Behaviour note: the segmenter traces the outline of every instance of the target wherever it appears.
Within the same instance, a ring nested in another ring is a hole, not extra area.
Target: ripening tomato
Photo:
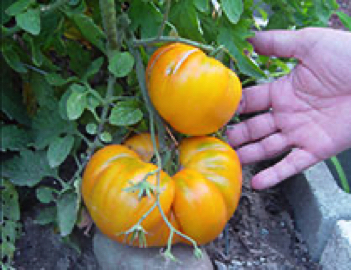
[[[176,43],[160,47],[150,58],[146,71],[146,80],[150,98],[154,106],[161,116],[176,130],[184,134],[193,135],[203,135],[215,132],[223,126],[230,120],[238,106],[241,98],[242,90],[241,83],[235,73],[214,58],[208,56],[198,48],[183,44]]]
[[[222,231],[226,223],[233,214],[238,204],[241,192],[242,180],[241,166],[235,151],[228,145],[215,137],[194,137],[184,139],[181,143],[179,149],[181,170],[171,177],[161,170],[160,175],[160,204],[165,214],[174,227],[195,240],[199,244],[205,244],[216,238]],[[156,166],[145,161],[151,158],[152,143],[149,134],[141,134],[133,137],[125,142],[125,145],[113,145],[107,146],[95,153],[85,169],[82,185],[82,193],[85,203],[92,218],[101,231],[111,238],[119,242],[139,246],[138,240],[130,242],[130,236],[125,237],[122,233],[133,227],[139,220],[155,203],[156,195],[146,196],[138,199],[138,192],[133,193],[125,189],[142,181],[148,173],[156,170]],[[167,245],[169,230],[157,207],[140,223],[146,232],[147,246],[163,246]],[[154,174],[147,177],[147,182],[157,185],[157,178]],[[187,243],[189,242],[177,235],[173,235],[173,243],[182,242]]]

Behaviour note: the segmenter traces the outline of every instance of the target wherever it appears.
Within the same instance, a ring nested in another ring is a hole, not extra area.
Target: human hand
[[[251,41],[256,51],[260,54],[281,57],[293,57],[299,60],[299,64],[293,69],[291,73],[273,82],[248,88],[243,90],[243,98],[239,113],[246,113],[267,111],[246,121],[228,128],[227,132],[229,143],[234,147],[238,147],[238,154],[242,163],[246,164],[273,157],[285,151],[293,149],[286,157],[276,164],[260,172],[253,177],[251,184],[253,188],[258,189],[268,188],[322,160],[326,159],[351,146],[351,33],[328,29],[309,28],[304,30],[294,31],[275,31],[259,32]]]

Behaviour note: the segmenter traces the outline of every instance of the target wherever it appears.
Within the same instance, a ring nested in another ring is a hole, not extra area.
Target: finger
[[[287,178],[304,170],[313,165],[319,161],[315,156],[308,152],[304,150],[300,149],[294,149],[291,153],[282,160],[273,166],[259,173],[252,178],[251,184],[254,189],[263,189],[271,187],[279,183]]]
[[[243,144],[260,139],[277,131],[277,127],[273,115],[270,113],[266,113],[261,115],[260,115],[243,122],[230,127],[228,127],[227,134],[229,143],[233,146],[236,147]]]
[[[271,106],[271,95],[270,95],[272,84],[274,84],[274,82],[270,83],[267,83],[262,85],[254,86],[249,88],[245,88],[242,93],[242,99],[239,108],[237,112],[240,114],[243,113],[243,114],[253,112],[266,110],[270,108]]]
[[[284,135],[280,133],[276,133],[258,142],[247,145],[242,147],[237,150],[237,153],[242,164],[247,164],[274,157],[275,156],[287,150],[291,146],[288,140]]]
[[[247,113],[258,112],[270,109],[272,107],[273,97],[280,93],[291,86],[291,82],[289,79],[289,75],[276,79],[278,80],[268,83],[247,88],[243,90],[242,101],[238,113],[243,113],[243,114]]]
[[[304,40],[299,37],[301,32],[292,30],[273,30],[269,31],[256,32],[254,37],[249,39],[257,53],[264,55],[282,57],[291,57],[300,58],[301,48],[302,48],[301,44]]]

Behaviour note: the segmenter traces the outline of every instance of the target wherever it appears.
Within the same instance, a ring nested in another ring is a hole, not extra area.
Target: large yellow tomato
[[[149,95],[152,102],[159,114],[176,130],[184,134],[193,135],[203,135],[215,132],[223,126],[230,120],[238,106],[240,101],[242,92],[241,83],[235,73],[226,67],[220,62],[213,58],[209,57],[199,49],[188,45],[176,43],[161,47],[150,58],[146,71],[146,79]]]
[[[233,214],[238,204],[241,192],[242,180],[241,166],[234,150],[227,144],[214,137],[195,137],[184,139],[181,143],[179,149],[181,170],[171,177],[161,170],[160,177],[160,204],[164,212],[174,227],[195,240],[199,244],[204,244],[216,238],[222,231],[226,223]],[[153,205],[156,199],[155,194],[138,199],[138,192],[133,193],[125,189],[142,181],[147,174],[155,170],[156,166],[146,162],[151,156],[152,143],[149,134],[141,134],[131,138],[123,145],[113,145],[107,146],[95,153],[86,168],[83,176],[82,189],[83,198],[92,218],[101,231],[111,238],[119,242],[138,246],[139,241],[129,242],[131,238],[121,234],[132,228],[139,220]],[[158,208],[156,208],[140,223],[146,232],[147,246],[166,246],[170,230],[164,221]],[[147,182],[157,185],[157,178],[155,174],[147,178]],[[190,243],[176,234],[173,239],[173,243],[181,242]]]

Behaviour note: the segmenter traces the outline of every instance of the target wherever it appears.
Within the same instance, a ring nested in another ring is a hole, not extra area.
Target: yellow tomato
[[[203,135],[215,132],[223,126],[230,120],[238,106],[240,101],[242,92],[241,83],[236,74],[214,58],[209,57],[199,49],[188,45],[176,43],[161,47],[150,58],[146,71],[146,79],[149,95],[152,102],[159,114],[176,130],[184,134],[193,135]]]
[[[226,223],[233,214],[238,204],[242,185],[241,166],[235,151],[227,144],[213,137],[196,137],[184,139],[179,146],[181,170],[171,177],[161,170],[160,177],[160,204],[163,211],[174,227],[193,239],[199,244],[204,244],[216,238],[222,231]],[[124,237],[123,233],[133,227],[139,220],[154,204],[156,200],[155,194],[138,199],[138,192],[133,193],[125,189],[143,180],[147,174],[156,170],[156,166],[147,162],[151,157],[150,151],[152,144],[149,134],[140,134],[128,140],[126,145],[117,145],[107,146],[94,154],[87,166],[83,175],[82,192],[86,206],[96,224],[104,234],[119,242],[139,246],[138,238],[132,241],[130,236]],[[143,220],[141,224],[146,233],[147,246],[166,246],[170,231],[157,207]],[[147,178],[148,183],[157,185],[157,176],[153,174]],[[176,234],[173,239],[173,243],[181,242],[190,243]]]

